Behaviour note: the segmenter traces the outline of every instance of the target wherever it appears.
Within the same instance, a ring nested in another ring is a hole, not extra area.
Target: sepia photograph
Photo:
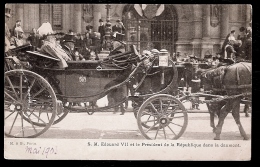
[[[95,3],[56,4],[48,3],[6,3],[5,8],[4,88],[4,159],[29,160],[174,160],[251,161],[252,110],[252,4],[167,4]]]

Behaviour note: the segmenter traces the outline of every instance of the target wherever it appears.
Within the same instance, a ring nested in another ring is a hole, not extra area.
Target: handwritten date
[[[53,155],[57,154],[57,147],[38,147],[26,146],[25,149],[25,153],[31,154],[42,155],[46,157],[44,158],[48,158],[49,155]]]

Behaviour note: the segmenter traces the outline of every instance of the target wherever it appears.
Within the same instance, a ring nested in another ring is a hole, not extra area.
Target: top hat
[[[9,8],[5,8],[5,16],[10,17],[11,17],[11,9]]]
[[[71,31],[69,32],[66,34],[65,34],[63,42],[75,42],[75,34]]]
[[[99,22],[103,22],[103,20],[101,19],[99,19]]]

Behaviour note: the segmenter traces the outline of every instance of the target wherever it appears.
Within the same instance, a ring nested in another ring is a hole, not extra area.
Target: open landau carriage
[[[130,89],[131,93],[122,99],[118,103],[100,108],[92,108],[84,107],[75,109],[92,115],[95,111],[112,108],[125,102],[130,99],[132,102],[139,129],[143,136],[148,139],[161,138],[166,139],[178,139],[183,133],[187,125],[187,113],[182,103],[172,95],[176,93],[178,88],[176,83],[178,78],[177,69],[171,60],[162,66],[159,62],[159,56],[147,55],[140,55],[137,51],[133,44],[130,51],[113,55],[101,61],[67,61],[68,67],[63,69],[54,65],[61,60],[38,52],[30,50],[30,46],[15,49],[18,53],[21,48],[25,49],[25,56],[30,65],[30,70],[22,68],[12,68],[8,65],[19,66],[20,62],[13,62],[13,55],[6,57],[6,61],[7,67],[5,71],[4,84],[5,82],[4,93],[4,120],[5,124],[4,129],[6,137],[36,137],[44,133],[50,128],[52,124],[56,124],[62,120],[71,110],[75,110],[74,106],[69,104],[84,102],[93,102],[120,88]]]
[[[30,45],[26,45],[12,50],[10,54],[5,57],[4,96],[4,128],[5,136],[10,137],[24,138],[29,137],[37,137],[45,132],[54,124],[58,123],[65,118],[70,111],[77,110],[91,114],[98,110],[100,111],[119,106],[129,100],[132,101],[134,116],[136,117],[139,130],[145,139],[178,139],[184,133],[188,123],[188,116],[187,111],[181,101],[193,96],[197,96],[222,97],[223,96],[211,95],[202,93],[179,96],[178,92],[178,70],[186,66],[182,65],[177,65],[171,59],[166,59],[161,56],[150,54],[140,55],[133,44],[129,52],[110,55],[107,58],[100,61],[67,61],[68,68],[60,68],[56,65],[61,60],[32,50]],[[77,108],[70,104],[85,102],[94,102],[113,92],[124,90],[130,90],[130,94],[125,95],[121,100],[111,105],[99,108],[91,108],[87,107]],[[236,75],[244,80],[240,82],[245,85],[240,87],[235,83],[230,83],[236,86],[229,89],[240,88],[246,91],[250,91],[251,83],[244,83],[246,74],[245,72],[241,75]],[[251,78],[251,67],[247,66],[246,69],[249,73]],[[246,65],[244,63],[238,67],[241,68]],[[31,70],[24,69],[25,65]],[[218,74],[214,74],[215,79]]]

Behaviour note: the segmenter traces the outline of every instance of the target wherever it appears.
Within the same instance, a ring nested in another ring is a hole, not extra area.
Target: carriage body
[[[72,61],[68,63],[68,67],[65,69],[52,68],[36,67],[34,69],[35,72],[45,77],[52,86],[57,96],[65,101],[72,102],[86,102],[93,101],[97,100],[101,98],[105,95],[104,91],[107,84],[113,80],[126,73],[126,70],[120,69],[97,69],[99,65],[98,61]]]
[[[50,56],[42,54],[36,51],[27,51],[28,60],[32,66],[29,70],[23,69],[6,71],[5,80],[5,97],[9,105],[5,105],[5,114],[9,115],[6,117],[13,119],[4,127],[9,128],[5,134],[11,137],[36,137],[44,133],[53,124],[60,122],[72,109],[65,105],[65,103],[93,102],[104,97],[117,88],[134,88],[134,93],[130,95],[126,94],[124,99],[132,100],[137,98],[142,101],[138,107],[148,98],[157,94],[173,94],[177,92],[178,85],[177,84],[178,73],[174,63],[170,60],[168,66],[161,67],[153,65],[148,68],[142,60],[133,65],[122,68],[105,66],[101,66],[103,61],[67,61],[68,68],[61,68],[53,65],[60,61]],[[28,124],[27,127],[31,127],[28,133],[25,130],[25,126],[17,127],[11,122],[16,120],[16,117],[21,117],[22,120]],[[127,52],[126,55],[136,54],[137,50]],[[85,106],[83,110],[89,113],[89,108]],[[106,86],[115,81],[116,84],[109,87]],[[133,87],[133,82],[138,85],[138,89]],[[122,64],[121,59],[117,59],[118,64]],[[43,128],[39,132],[36,126]],[[16,112],[17,110],[17,116],[12,118]],[[125,54],[117,54],[121,56]],[[126,59],[129,60],[127,55]],[[43,64],[41,67],[39,64]]]

